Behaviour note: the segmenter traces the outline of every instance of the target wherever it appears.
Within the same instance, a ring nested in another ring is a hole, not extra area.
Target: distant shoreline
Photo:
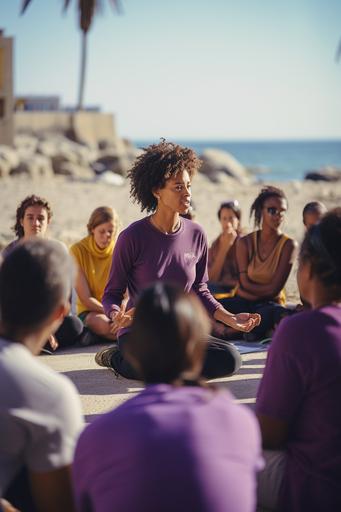
[[[302,180],[307,172],[324,168],[328,166],[341,168],[341,138],[339,139],[328,139],[282,140],[256,140],[246,141],[228,140],[224,141],[212,140],[199,140],[171,139],[175,142],[192,148],[200,155],[206,148],[213,148],[228,152],[247,168],[263,170],[259,177],[263,181],[270,181],[287,182],[293,180]],[[151,139],[139,140],[133,140],[134,145],[140,148],[153,143],[157,143],[159,139],[149,140]]]

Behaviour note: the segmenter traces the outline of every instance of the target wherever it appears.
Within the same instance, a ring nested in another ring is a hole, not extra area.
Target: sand
[[[0,247],[11,241],[14,237],[11,227],[14,223],[16,206],[26,196],[33,193],[44,196],[51,202],[53,217],[50,227],[50,236],[63,241],[69,245],[86,235],[86,224],[93,209],[101,205],[107,205],[115,208],[121,220],[122,228],[143,216],[138,206],[129,199],[129,184],[127,183],[120,187],[98,182],[71,181],[63,177],[36,181],[30,179],[17,177],[0,180],[0,203],[1,207],[0,224]],[[249,207],[263,185],[257,184],[246,186],[227,179],[225,184],[213,184],[200,174],[193,181],[193,196],[197,214],[196,219],[204,228],[210,243],[219,233],[219,224],[216,213],[220,203],[232,199],[239,199],[243,214],[242,223],[247,233],[253,229],[249,221]],[[284,189],[289,201],[289,207],[283,229],[288,235],[299,241],[303,238],[302,209],[307,202],[313,200],[323,201],[329,209],[341,204],[341,183],[307,182],[295,181],[276,185]],[[288,300],[293,302],[299,299],[294,268],[290,276],[286,287]]]

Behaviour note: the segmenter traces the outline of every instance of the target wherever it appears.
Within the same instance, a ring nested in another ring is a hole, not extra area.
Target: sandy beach
[[[51,202],[53,214],[50,230],[50,236],[65,242],[68,246],[86,235],[86,224],[93,209],[101,205],[107,205],[115,208],[121,220],[122,229],[143,216],[137,205],[133,204],[129,196],[129,185],[126,181],[121,187],[98,182],[84,181],[71,181],[64,177],[58,176],[51,179],[34,180],[22,177],[3,178],[0,183],[0,203],[1,207],[0,224],[0,248],[10,242],[15,237],[11,228],[14,223],[16,207],[25,196],[34,193],[42,196]],[[263,184],[242,185],[235,180],[227,178],[224,183],[216,184],[209,181],[205,176],[198,174],[193,181],[193,198],[196,210],[196,219],[205,229],[210,244],[219,233],[219,225],[216,213],[220,203],[232,199],[238,199],[242,209],[242,224],[246,232],[252,231],[253,227],[249,220],[249,212],[250,206]],[[325,203],[328,209],[341,204],[341,182],[332,183],[305,181],[293,181],[285,183],[270,183],[283,188],[288,198],[289,206],[283,230],[299,242],[303,238],[302,209],[308,201],[319,200]],[[286,286],[288,301],[298,301],[295,271],[294,267]]]

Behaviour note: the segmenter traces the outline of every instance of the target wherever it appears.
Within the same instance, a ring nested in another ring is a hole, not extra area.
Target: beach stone
[[[118,174],[125,177],[127,173],[131,166],[131,160],[127,156],[123,155],[112,154],[108,154],[98,158],[94,163],[95,166],[99,166],[97,165],[101,163],[104,168],[104,172],[106,171],[110,171],[114,173]]]
[[[120,186],[124,185],[125,181],[126,181],[123,177],[118,174],[114,173],[110,171],[106,171],[96,177],[96,181],[103,183],[110,184],[108,185]]]
[[[311,171],[306,173],[304,178],[305,180],[318,181],[333,182],[340,181],[341,179],[341,169],[329,166],[319,170]]]
[[[220,183],[222,179],[222,173],[227,175],[242,184],[249,184],[253,182],[254,178],[248,170],[229,153],[221,150],[208,148],[204,151],[200,157],[203,163],[199,171],[209,177],[212,182]]]
[[[63,161],[58,164],[58,172],[55,172],[55,174],[66,176],[76,179],[86,180],[86,181],[94,179],[94,174],[91,168],[87,166],[83,166],[73,162],[67,161]]]
[[[33,155],[36,151],[38,143],[37,137],[27,134],[19,134],[14,137],[14,146],[16,150],[18,156],[20,160],[25,159]]]
[[[0,178],[3,178],[9,176],[11,168],[11,167],[8,161],[3,159],[4,158],[0,157]]]
[[[19,164],[20,160],[16,150],[9,146],[4,145],[0,145],[0,157],[3,161],[7,162],[10,167],[10,169],[17,167]]]
[[[70,151],[64,150],[57,153],[59,154],[54,155],[51,159],[53,170],[55,174],[60,174],[65,175],[65,166],[63,167],[64,162],[65,163],[70,163],[78,165],[79,164],[79,160],[77,156],[74,152]]]
[[[15,168],[11,170],[10,174],[14,176],[14,175],[18,175],[25,174],[32,178],[46,177],[49,178],[53,176],[53,170],[51,164],[51,160],[43,155],[35,154],[20,161],[19,165]]]

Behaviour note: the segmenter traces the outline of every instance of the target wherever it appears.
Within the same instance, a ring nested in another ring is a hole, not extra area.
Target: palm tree
[[[87,35],[92,23],[95,14],[101,10],[102,2],[101,0],[78,0],[79,27],[82,33],[81,62],[79,88],[77,110],[82,110],[84,101],[84,90],[86,69],[87,57]],[[31,0],[23,0],[20,15],[24,14],[28,6],[31,2]],[[110,0],[117,12],[121,12],[120,0]],[[64,6],[63,11],[65,12],[68,8],[72,0],[64,0]]]

